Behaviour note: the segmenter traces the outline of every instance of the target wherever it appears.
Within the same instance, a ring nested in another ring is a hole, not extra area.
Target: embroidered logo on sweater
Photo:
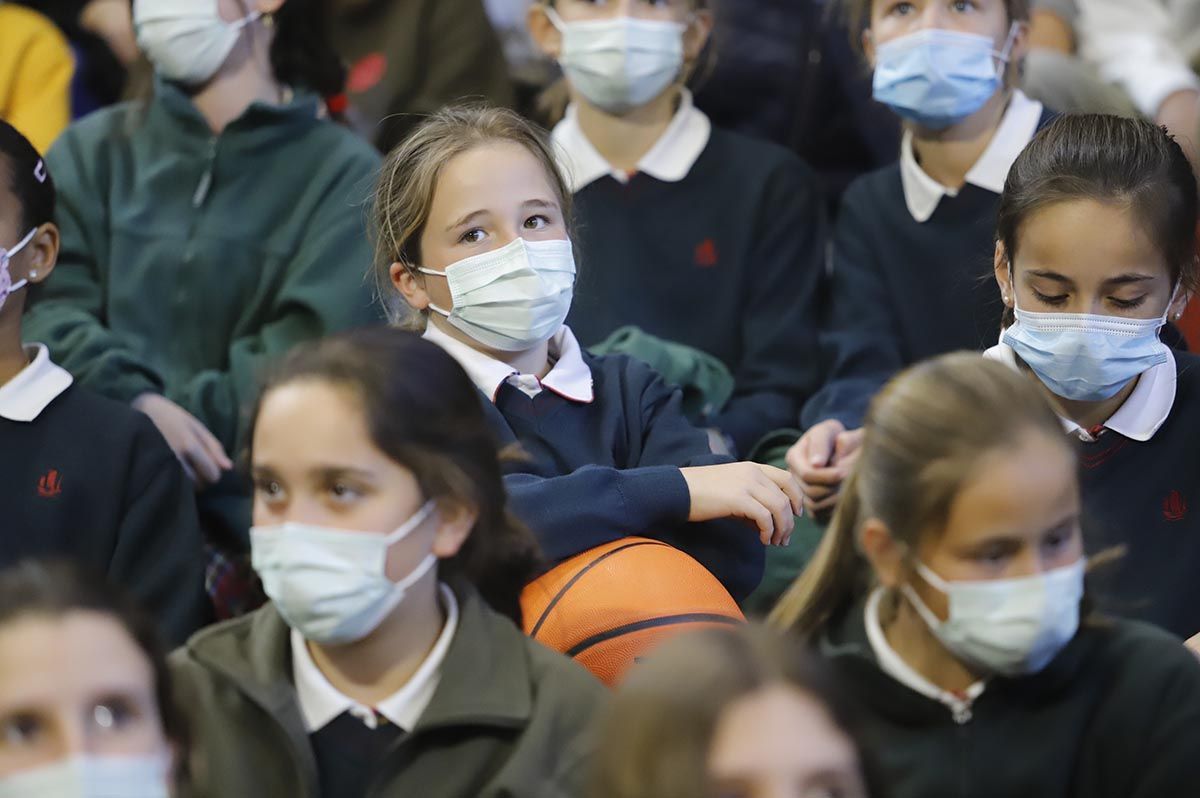
[[[346,88],[351,94],[361,94],[373,88],[381,82],[387,70],[388,64],[385,55],[379,52],[372,52],[363,57],[350,68],[347,79]]]
[[[60,473],[55,469],[52,469],[40,478],[38,484],[38,495],[44,498],[54,498],[61,494],[62,490]]]
[[[695,247],[694,257],[695,265],[702,268],[710,268],[715,267],[718,263],[718,251],[715,243],[711,238],[707,238]]]
[[[1163,501],[1163,517],[1169,522],[1177,522],[1185,519],[1188,511],[1188,507],[1181,493],[1177,490],[1173,490],[1167,495]]]

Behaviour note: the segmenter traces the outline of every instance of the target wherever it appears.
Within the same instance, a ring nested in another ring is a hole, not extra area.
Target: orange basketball
[[[525,631],[532,638],[575,659],[608,685],[615,685],[630,665],[661,640],[688,629],[745,621],[735,601],[711,573],[688,555],[660,541],[631,537],[609,543],[576,555],[530,583],[524,590],[521,599]]]

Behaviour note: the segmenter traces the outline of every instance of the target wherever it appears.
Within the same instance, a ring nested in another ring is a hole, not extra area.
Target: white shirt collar
[[[447,617],[442,630],[433,647],[418,669],[403,687],[373,708],[361,705],[339,692],[327,679],[313,661],[304,638],[295,630],[290,631],[294,682],[306,730],[310,734],[319,730],[345,712],[349,712],[373,729],[377,724],[376,713],[407,733],[412,731],[432,699],[440,680],[440,671],[458,626],[459,610],[455,595],[445,584],[439,584],[439,591]]]
[[[444,332],[436,324],[429,322],[423,337],[441,347],[461,365],[476,386],[494,402],[502,384],[508,382],[532,397],[547,389],[569,400],[580,403],[591,403],[594,398],[593,377],[590,369],[583,359],[580,345],[571,330],[565,325],[550,339],[549,350],[553,365],[549,373],[540,380],[534,375],[520,374],[508,364],[485,355]]]
[[[1168,361],[1156,365],[1141,375],[1133,391],[1117,411],[1104,423],[1104,427],[1132,440],[1143,442],[1150,440],[1166,421],[1173,407],[1177,389],[1177,371],[1173,355]],[[1015,369],[1019,368],[1015,351],[1006,344],[1001,343],[984,352],[984,358],[1003,363]],[[1094,438],[1089,431],[1082,428],[1072,420],[1059,416],[1067,433],[1075,435],[1086,442],[1092,442]]]
[[[30,422],[36,419],[50,403],[66,390],[74,382],[71,374],[51,361],[47,347],[39,343],[25,348],[30,363],[7,382],[0,386],[0,417],[14,422]]]
[[[880,668],[897,681],[920,694],[944,704],[957,715],[969,711],[971,705],[984,691],[986,683],[982,680],[970,685],[964,697],[942,689],[927,679],[904,661],[888,642],[879,619],[879,605],[887,590],[881,587],[873,591],[867,602],[864,619],[869,642]]]
[[[654,145],[638,162],[637,170],[664,182],[679,182],[686,177],[708,144],[712,129],[711,120],[694,105],[691,92],[685,89],[681,93],[680,105],[669,125]],[[623,184],[629,181],[630,175],[613,167],[596,149],[579,126],[577,107],[572,104],[567,107],[565,117],[552,131],[552,140],[556,146],[560,162],[568,177],[572,192],[576,192],[607,174]]]
[[[1007,175],[1017,157],[1035,135],[1043,112],[1042,104],[1029,98],[1021,90],[1016,90],[996,131],[986,149],[966,175],[966,182],[997,194],[1002,192]],[[943,197],[957,195],[958,191],[944,186],[928,175],[917,162],[912,144],[913,136],[909,129],[902,136],[900,163],[900,172],[906,204],[911,215],[918,223],[924,223],[932,216]]]

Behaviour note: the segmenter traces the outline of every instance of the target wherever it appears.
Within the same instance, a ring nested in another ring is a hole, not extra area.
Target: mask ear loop
[[[1000,77],[1004,77],[1003,73],[1006,66],[1010,63],[1011,55],[1021,23],[1014,21],[1011,25],[1003,47],[1001,51],[993,51],[993,56],[1001,63],[997,65],[997,71]]]

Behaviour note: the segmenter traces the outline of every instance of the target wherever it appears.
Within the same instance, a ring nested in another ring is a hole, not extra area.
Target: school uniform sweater
[[[838,419],[848,428],[860,427],[871,397],[897,372],[917,361],[955,350],[982,350],[994,344],[1000,329],[1003,306],[993,275],[995,221],[1000,192],[1008,167],[1036,131],[1049,122],[1053,114],[1032,107],[1024,96],[1014,98],[1014,108],[995,136],[989,151],[977,162],[979,184],[969,181],[954,195],[945,194],[914,214],[909,201],[922,190],[905,185],[900,164],[863,176],[849,187],[844,197],[834,236],[829,316],[822,334],[822,349],[828,361],[824,387],[803,407],[802,424],[806,428],[828,419]],[[1033,123],[1019,127],[1016,115],[1033,113]],[[1010,117],[1013,133],[1004,128]]]
[[[891,798],[1174,798],[1200,795],[1200,768],[1196,768],[1197,730],[1200,726],[1200,666],[1179,641],[1150,626],[1135,622],[1103,619],[1086,622],[1069,645],[1042,672],[1022,678],[991,678],[967,711],[956,711],[900,682],[881,667],[866,634],[862,601],[835,617],[819,635],[818,651],[831,662],[835,675],[863,706],[866,744],[880,764]]]
[[[53,357],[85,386],[124,403],[145,392],[160,392],[198,417],[232,455],[241,446],[262,369],[297,343],[380,318],[362,278],[372,260],[360,206],[379,162],[375,151],[348,131],[319,115],[319,98],[301,91],[279,107],[255,103],[216,136],[184,91],[160,80],[149,104],[129,103],[100,111],[70,126],[46,158],[59,192],[58,221],[63,245],[53,279],[32,289],[23,328],[27,339],[47,343]]]
[[[1117,546],[1125,548],[1123,557],[1093,574],[1095,596],[1107,611],[1152,622],[1185,639],[1200,632],[1200,463],[1195,456],[1196,441],[1200,441],[1200,356],[1175,351],[1177,382],[1175,400],[1167,419],[1148,441],[1137,441],[1108,428],[1089,442],[1079,441],[1081,485],[1085,511],[1084,528],[1091,552]]]
[[[193,488],[164,440],[147,416],[70,383],[70,376],[47,361],[44,348],[33,364],[0,390],[0,502],[5,520],[0,521],[0,568],[30,557],[69,558],[95,570],[130,592],[148,610],[155,614],[166,639],[180,643],[210,618],[204,591],[205,565]],[[42,396],[14,401],[13,389]]]
[[[784,148],[711,127],[686,96],[672,127],[648,157],[651,163],[623,182],[610,174],[595,176],[585,161],[601,158],[594,150],[572,162],[580,229],[575,239],[582,266],[569,323],[586,347],[598,343],[623,325],[634,325],[656,336],[692,346],[719,358],[735,376],[735,392],[725,408],[704,421],[730,436],[738,452],[745,453],[769,430],[794,426],[802,402],[816,389],[820,374],[817,339],[816,292],[824,271],[826,238],[823,202],[817,181],[806,165]],[[571,115],[555,131],[556,142],[577,141],[568,150],[591,148],[579,131],[570,133]],[[690,165],[683,154],[691,147],[699,150]]]
[[[691,555],[717,577],[736,599],[748,595],[762,579],[765,551],[755,531],[740,521],[728,519],[698,523],[688,523],[692,498],[680,468],[731,463],[730,458],[712,454],[706,434],[690,424],[682,413],[680,390],[668,386],[648,365],[624,355],[593,356],[584,352],[565,325],[549,344],[554,366],[542,380],[518,373],[457,341],[431,324],[424,335],[454,356],[479,388],[487,420],[502,447],[518,443],[525,457],[507,461],[505,482],[514,511],[533,530],[548,562],[557,563],[593,547],[634,535],[659,539]]]
[[[534,530],[549,562],[557,562],[593,547],[635,534],[661,540],[690,554],[718,578],[736,600],[748,595],[760,582],[764,566],[764,549],[755,531],[740,521],[729,519],[689,524],[691,497],[680,468],[733,462],[730,458],[712,454],[705,434],[691,425],[682,414],[680,390],[667,386],[648,366],[625,356],[594,357],[583,355],[593,376],[595,400],[584,405],[547,390],[532,398],[506,382],[492,402],[485,404],[489,421],[503,443],[518,442],[531,459],[510,464],[506,482],[515,512]]]

